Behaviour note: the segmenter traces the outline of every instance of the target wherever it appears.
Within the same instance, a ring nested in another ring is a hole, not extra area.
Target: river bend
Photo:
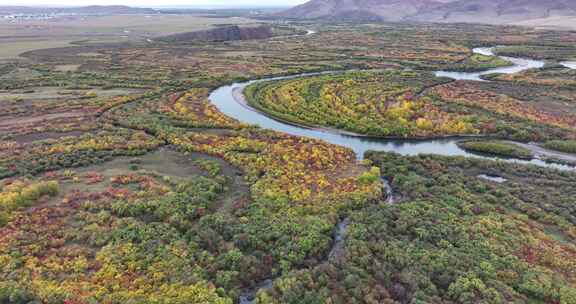
[[[242,91],[249,85],[259,82],[280,80],[317,75],[323,73],[315,73],[256,80],[224,86],[217,89],[210,94],[210,101],[224,114],[245,123],[257,125],[261,127],[293,135],[318,139],[337,145],[348,147],[355,152],[358,158],[362,158],[365,152],[370,150],[379,151],[394,152],[403,155],[436,154],[447,156],[459,156],[498,159],[502,158],[481,156],[466,151],[457,146],[457,142],[463,139],[456,137],[452,138],[420,139],[398,139],[376,138],[354,135],[343,131],[326,128],[310,128],[296,125],[274,119],[248,105]],[[452,78],[458,80],[470,80],[483,81],[480,76],[495,73],[503,73],[507,74],[516,73],[529,69],[544,67],[544,61],[520,58],[501,57],[511,62],[511,66],[492,69],[481,72],[466,73],[462,72],[439,71],[434,74],[438,76]],[[505,161],[551,167],[566,170],[574,169],[573,167],[557,164],[548,163],[539,159],[534,159],[530,161],[515,159],[501,159]],[[494,55],[493,48],[474,48],[473,53],[487,55]]]

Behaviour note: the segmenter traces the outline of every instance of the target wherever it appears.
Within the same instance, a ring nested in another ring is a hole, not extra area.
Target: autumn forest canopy
[[[343,23],[338,20],[271,19],[269,12],[234,10],[201,12],[132,10],[116,7],[121,11],[97,14],[52,12],[13,14],[0,10],[0,241],[0,303],[32,304],[219,303],[223,304],[476,303],[576,304],[576,32],[504,25],[361,22]]]

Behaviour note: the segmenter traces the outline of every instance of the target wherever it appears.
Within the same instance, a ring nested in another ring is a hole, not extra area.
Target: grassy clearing
[[[194,175],[208,175],[200,166],[195,165],[195,162],[206,161],[207,157],[197,155],[193,157],[174,151],[166,149],[161,150],[138,157],[120,157],[108,162],[97,165],[87,167],[76,170],[77,174],[84,174],[88,172],[97,172],[101,174],[106,178],[138,171],[153,172],[157,174],[169,176],[177,178],[185,178]],[[225,164],[223,161],[221,165]]]
[[[12,70],[5,74],[0,76],[0,79],[28,79],[40,76],[41,74],[38,72],[34,70],[27,68],[16,68]]]
[[[529,150],[510,143],[498,141],[465,141],[458,143],[458,146],[467,151],[482,153],[501,156],[513,158],[526,159],[533,159],[534,157],[533,153]]]
[[[118,96],[140,93],[142,90],[130,89],[112,89],[108,90],[100,89],[72,90],[56,87],[38,87],[14,92],[0,93],[0,101],[5,100],[45,100],[75,97],[82,97],[87,95],[104,98],[110,98]]]
[[[28,38],[24,39],[2,40],[0,50],[0,59],[5,59],[16,58],[21,54],[25,52],[39,49],[52,48],[63,47],[68,46],[76,39],[41,39]]]
[[[69,64],[67,65],[58,65],[54,67],[55,71],[62,72],[74,72],[78,70],[78,68],[82,65]]]
[[[510,62],[499,57],[493,56],[487,56],[479,54],[474,54],[465,60],[459,63],[449,67],[446,69],[455,71],[470,72],[481,71],[494,68],[510,66],[511,64]]]
[[[166,181],[180,182],[186,180],[191,176],[202,176],[215,178],[221,175],[230,178],[237,175],[239,171],[222,160],[196,153],[191,155],[186,155],[182,153],[167,149],[160,150],[137,157],[118,157],[112,160],[98,164],[81,168],[60,170],[58,174],[69,177],[60,182],[60,195],[50,202],[54,203],[62,199],[65,195],[75,191],[86,192],[101,192],[114,186],[113,181],[115,177],[136,174],[150,174],[162,177]],[[248,188],[239,186],[244,183],[236,179],[234,189],[237,193],[233,194],[231,198],[235,199],[248,193]]]
[[[0,188],[0,227],[6,224],[10,218],[13,211],[17,210],[24,207],[28,207],[36,203],[41,198],[44,196],[56,196],[59,191],[59,186],[57,181],[48,181],[46,182],[33,183],[21,182],[17,182]]]

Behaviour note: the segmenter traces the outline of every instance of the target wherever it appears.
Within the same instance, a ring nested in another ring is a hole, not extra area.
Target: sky
[[[258,0],[76,0],[72,1],[68,0],[1,0],[1,5],[30,5],[53,6],[53,5],[66,6],[75,5],[73,6],[96,5],[126,5],[143,7],[164,6],[225,6],[229,7],[252,6],[290,6],[300,4],[306,2],[306,0],[270,0],[266,1]]]

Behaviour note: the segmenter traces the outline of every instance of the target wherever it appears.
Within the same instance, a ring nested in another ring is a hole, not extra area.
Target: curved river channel
[[[259,125],[260,127],[299,136],[319,139],[330,143],[347,147],[353,150],[360,159],[367,150],[393,152],[403,155],[434,154],[449,156],[459,156],[487,158],[487,157],[467,152],[457,146],[457,142],[463,138],[419,139],[397,139],[375,138],[353,135],[339,130],[319,128],[309,128],[275,120],[248,105],[242,92],[248,86],[254,83],[287,79],[317,75],[321,73],[279,77],[257,80],[220,87],[211,93],[210,100],[221,112],[244,123]],[[481,72],[474,73],[439,71],[434,74],[440,77],[446,77],[458,80],[470,80],[483,81],[480,76],[493,73],[502,73],[511,74],[534,68],[540,68],[544,66],[544,62],[535,60],[518,58],[502,57],[504,59],[510,61],[513,65],[507,67],[491,69]],[[551,164],[539,159],[534,159],[530,161],[515,159],[502,159],[511,162],[531,164],[573,171],[573,167],[557,164]],[[494,55],[493,48],[474,48],[473,53],[487,55]],[[493,159],[501,159],[496,157],[489,157]]]

